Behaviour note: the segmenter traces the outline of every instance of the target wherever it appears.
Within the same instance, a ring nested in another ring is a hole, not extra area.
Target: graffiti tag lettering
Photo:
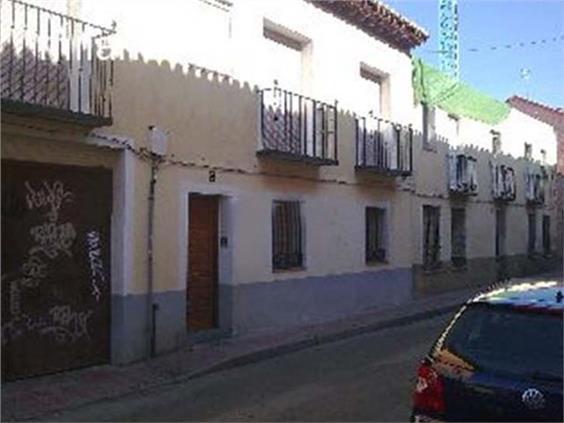
[[[27,257],[16,275],[2,275],[2,280],[13,279],[10,283],[10,290],[9,309],[13,317],[25,319],[25,315],[21,315],[22,288],[35,288],[47,275],[47,264],[41,254],[43,254],[49,259],[54,259],[62,252],[72,258],[71,248],[77,235],[73,224],[69,222],[58,224],[59,212],[63,204],[73,201],[73,194],[65,189],[63,183],[57,180],[52,183],[43,180],[41,188],[35,189],[29,181],[25,181],[24,185],[27,191],[26,196],[26,203],[29,210],[38,209],[48,207],[47,222],[32,227],[29,232],[35,244],[28,251]]]
[[[26,202],[29,209],[49,207],[47,214],[48,217],[51,222],[56,222],[58,219],[59,211],[64,202],[73,202],[73,194],[70,192],[65,190],[63,183],[57,180],[50,184],[44,180],[41,188],[35,189],[27,180],[24,184],[27,191],[26,198]]]
[[[75,342],[82,338],[90,339],[88,328],[88,322],[93,312],[92,310],[82,311],[83,312],[73,311],[69,305],[61,305],[50,308],[47,316],[31,316],[24,314],[2,325],[2,344],[4,345],[16,339],[29,332],[37,332],[43,335],[53,334],[56,341],[60,343],[67,342]]]
[[[100,285],[105,283],[105,279],[101,254],[100,237],[98,231],[89,231],[87,235],[88,255],[91,273],[91,278],[92,294],[95,298],[98,302],[101,297],[101,289]]]
[[[35,226],[30,229],[30,234],[38,245],[31,248],[29,252],[32,255],[40,251],[44,253],[48,258],[53,259],[59,255],[59,252],[64,252],[67,256],[72,257],[71,248],[76,237],[76,232],[74,226],[69,222],[61,224],[51,223],[45,223]]]

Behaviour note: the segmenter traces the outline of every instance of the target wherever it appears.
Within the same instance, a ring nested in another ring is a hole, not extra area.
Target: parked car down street
[[[537,283],[508,284],[496,287],[469,300],[447,326],[419,366],[413,397],[413,410],[412,421],[563,421],[563,337],[564,285],[555,281],[542,281]]]

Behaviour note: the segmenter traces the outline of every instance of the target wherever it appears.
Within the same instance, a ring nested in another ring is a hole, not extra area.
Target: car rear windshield
[[[443,341],[437,344],[437,351],[445,350],[478,370],[506,373],[538,379],[562,381],[563,365],[563,314],[555,314],[524,312],[507,307],[492,306],[485,304],[472,304],[466,309],[445,334]]]

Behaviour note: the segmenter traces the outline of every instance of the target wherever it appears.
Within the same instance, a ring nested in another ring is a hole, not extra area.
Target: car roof
[[[538,281],[515,283],[507,282],[491,286],[468,301],[468,303],[485,303],[493,305],[500,305],[549,310],[564,311],[564,282],[552,279]]]

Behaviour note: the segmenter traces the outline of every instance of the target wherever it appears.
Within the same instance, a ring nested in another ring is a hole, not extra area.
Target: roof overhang
[[[308,0],[313,4],[355,26],[372,36],[381,40],[393,47],[407,53],[412,49],[420,45],[426,41],[429,36],[426,31],[391,8],[378,0]]]
[[[507,99],[506,103],[512,107],[536,119],[556,128],[564,128],[564,109],[552,107],[548,105],[537,102],[517,95],[514,95]]]

